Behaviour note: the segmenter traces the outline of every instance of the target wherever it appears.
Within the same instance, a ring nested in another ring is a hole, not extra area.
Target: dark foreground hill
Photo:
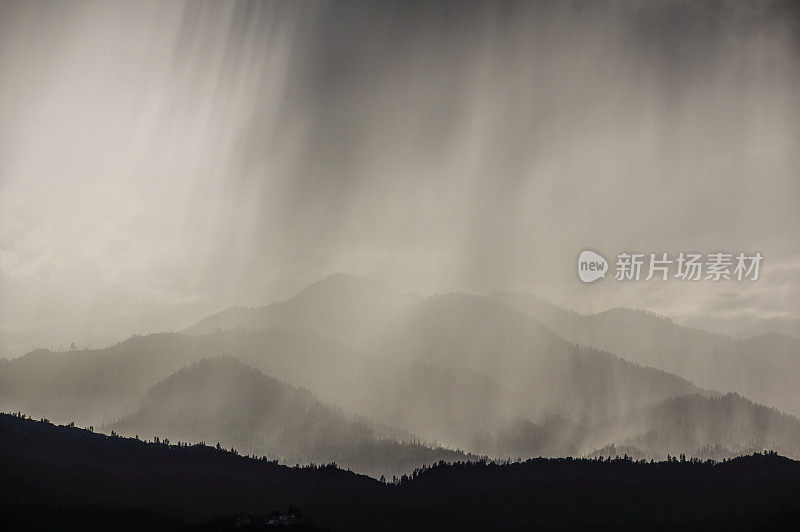
[[[734,459],[723,463],[685,461],[651,463],[614,460],[533,459],[522,463],[463,463],[435,465],[395,484],[387,484],[333,467],[292,468],[210,447],[165,445],[92,433],[88,431],[2,414],[0,418],[0,524],[3,529],[69,529],[86,528],[176,530],[189,528],[222,529],[233,526],[245,514],[262,520],[272,512],[293,508],[302,523],[338,530],[529,530],[534,528],[568,530],[613,526],[618,530],[701,530],[794,529],[800,518],[800,463],[770,453]]]

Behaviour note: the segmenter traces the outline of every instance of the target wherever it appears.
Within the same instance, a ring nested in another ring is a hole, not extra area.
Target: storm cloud
[[[646,3],[229,2],[2,2],[0,12],[0,354],[14,356],[40,345],[103,344],[139,332],[185,327],[210,312],[232,305],[258,305],[286,297],[309,283],[339,271],[383,279],[412,292],[522,290],[586,312],[616,306],[649,308],[685,320],[731,329],[730,315],[765,324],[800,318],[800,90],[798,6],[776,2],[670,2]],[[619,252],[761,252],[765,258],[761,279],[755,283],[604,282],[586,287],[575,278],[575,258],[586,247],[611,257]]]

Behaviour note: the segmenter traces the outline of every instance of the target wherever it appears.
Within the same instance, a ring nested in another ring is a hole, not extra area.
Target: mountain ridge
[[[646,312],[629,309],[610,309],[601,313],[584,315],[557,307],[533,296],[506,292],[493,295],[539,320],[566,340],[582,345],[589,345],[615,354],[627,360],[660,369],[687,379],[701,387],[722,392],[736,392],[767,405],[776,407],[794,415],[800,415],[800,341],[794,341],[790,336],[760,336],[755,339],[741,341],[720,334],[684,326],[666,318]]]
[[[107,426],[121,434],[154,436],[165,435],[185,441],[219,441],[246,454],[258,454],[287,463],[323,463],[334,462],[373,476],[402,474],[412,470],[416,465],[445,459],[452,460],[466,459],[470,456],[460,451],[427,447],[415,441],[398,441],[381,432],[367,420],[321,402],[308,390],[292,386],[264,374],[230,356],[221,356],[201,360],[183,368],[151,387],[137,410]]]

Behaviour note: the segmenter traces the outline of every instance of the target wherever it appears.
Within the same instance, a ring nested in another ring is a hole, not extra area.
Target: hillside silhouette
[[[142,524],[153,530],[208,529],[210,523],[233,523],[237,516],[266,516],[293,508],[306,523],[335,530],[407,530],[411,529],[526,530],[536,527],[590,530],[612,525],[617,529],[747,530],[759,525],[782,531],[797,525],[800,514],[800,463],[769,452],[720,462],[673,458],[668,462],[636,462],[624,456],[589,459],[533,459],[518,463],[467,462],[441,463],[419,469],[396,483],[384,483],[330,466],[286,467],[263,458],[244,457],[235,452],[202,445],[151,443],[3,414],[0,418],[0,476],[8,481],[0,483],[0,520],[31,530],[33,523],[73,530],[88,522]]]

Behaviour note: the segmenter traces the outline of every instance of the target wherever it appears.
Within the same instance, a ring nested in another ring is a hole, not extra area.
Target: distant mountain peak
[[[396,297],[406,295],[387,282],[382,281],[360,276],[339,272],[328,276],[308,286],[285,301],[287,302],[321,294],[341,295],[344,292],[368,294],[377,292]]]

